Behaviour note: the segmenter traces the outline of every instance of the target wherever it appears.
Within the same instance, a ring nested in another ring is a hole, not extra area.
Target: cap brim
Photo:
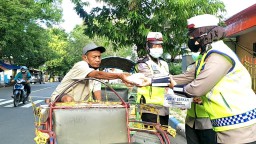
[[[97,50],[101,52],[102,53],[104,53],[106,50],[104,47],[100,46],[99,47],[93,48],[83,53],[85,54],[89,52],[89,51],[93,51]]]
[[[102,53],[103,53],[107,50],[105,48],[100,46],[100,47],[95,48],[94,50],[98,50]]]

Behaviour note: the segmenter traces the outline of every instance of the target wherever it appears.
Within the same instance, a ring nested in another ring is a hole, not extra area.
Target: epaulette
[[[137,63],[144,63],[150,59],[146,56],[137,60]]]
[[[161,60],[166,61],[164,58],[160,57],[158,58]]]

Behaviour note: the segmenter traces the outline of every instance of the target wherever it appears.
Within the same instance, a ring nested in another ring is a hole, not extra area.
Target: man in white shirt
[[[61,82],[52,94],[51,99],[51,101],[59,101],[63,102],[80,101],[88,100],[89,96],[93,91],[94,98],[99,101],[101,100],[101,85],[98,81],[92,80],[83,81],[74,86],[70,88],[66,91],[60,96],[59,95],[72,83],[76,80],[78,79],[82,79],[88,77],[100,79],[110,80],[115,79],[120,79],[125,83],[131,84],[131,82],[126,77],[130,74],[124,73],[111,73],[100,71],[98,69],[100,65],[101,61],[101,53],[105,52],[105,48],[101,46],[97,46],[97,45],[93,43],[89,43],[91,44],[86,45],[83,49],[82,61],[76,63],[65,76]],[[59,96],[59,97],[56,100],[57,96]]]

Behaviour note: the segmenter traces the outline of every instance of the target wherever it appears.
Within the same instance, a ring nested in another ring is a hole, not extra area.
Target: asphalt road
[[[3,87],[1,88],[0,89],[0,121],[0,144],[35,144],[34,140],[33,140],[35,136],[34,117],[32,108],[30,102],[26,103],[27,104],[22,104],[18,107],[14,107],[13,104],[13,99],[11,98],[12,92],[12,87]],[[37,84],[31,84],[31,89],[32,91],[30,96],[31,96],[33,102],[37,105],[42,105],[46,104],[44,102],[45,98],[49,98],[51,94],[59,83],[57,82],[53,82],[55,83]],[[184,137],[178,134],[176,137],[171,139],[171,144],[186,144]]]
[[[25,105],[22,104],[18,107],[14,107],[13,104],[13,99],[11,98],[12,92],[12,87],[3,87],[1,88],[0,89],[0,144],[35,144],[34,140],[35,134],[34,119],[32,110],[31,103],[23,104]],[[31,88],[32,90],[31,95],[30,95],[32,99],[37,105],[44,104],[44,99],[50,96],[53,91],[56,87],[58,83],[48,83],[44,84],[31,84]]]

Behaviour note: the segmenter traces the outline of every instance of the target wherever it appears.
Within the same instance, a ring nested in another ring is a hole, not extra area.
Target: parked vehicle
[[[34,83],[40,83],[41,85],[41,81],[38,75],[33,75],[32,74],[31,79],[30,83],[36,84]]]
[[[17,79],[16,82],[13,87],[13,101],[14,107],[17,107],[21,101],[24,104],[28,101],[27,92],[25,88],[24,89],[24,84],[27,82],[23,79]]]
[[[35,84],[36,83],[40,83],[40,85],[43,81],[43,75],[42,71],[35,69],[30,69],[29,72],[30,72],[32,77],[31,78],[30,84],[31,83]]]

